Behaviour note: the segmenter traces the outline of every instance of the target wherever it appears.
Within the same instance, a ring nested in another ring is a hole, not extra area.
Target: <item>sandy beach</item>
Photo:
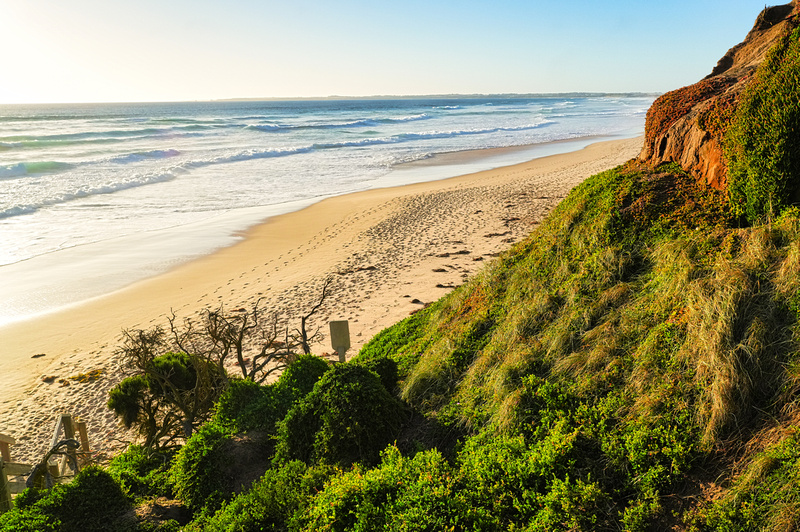
[[[144,329],[164,324],[172,311],[180,318],[195,316],[206,308],[248,308],[261,298],[262,306],[295,320],[316,302],[327,277],[332,279],[331,294],[315,318],[320,327],[335,319],[349,319],[352,344],[347,356],[352,356],[375,334],[456,287],[517,240],[523,239],[574,186],[593,174],[625,162],[640,152],[642,138],[597,143],[575,152],[536,159],[526,163],[439,181],[366,191],[328,199],[297,212],[274,217],[248,231],[240,243],[124,289],[59,312],[0,328],[0,343],[3,347],[0,377],[0,432],[17,438],[11,454],[14,461],[31,462],[47,450],[56,414],[70,413],[87,422],[92,449],[105,456],[122,448],[133,435],[119,427],[106,405],[107,391],[123,377],[115,352],[123,329]],[[83,383],[74,377],[101,369],[100,378]],[[320,355],[333,350],[325,340],[314,349]]]

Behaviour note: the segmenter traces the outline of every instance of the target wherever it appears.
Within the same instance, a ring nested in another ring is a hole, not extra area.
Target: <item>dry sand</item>
[[[119,427],[106,405],[108,390],[119,381],[123,374],[115,352],[122,330],[164,325],[171,310],[183,319],[223,303],[227,309],[250,307],[261,297],[262,305],[296,320],[316,302],[326,277],[333,278],[332,292],[315,319],[319,326],[335,319],[349,319],[352,344],[347,356],[353,356],[375,333],[405,317],[425,303],[436,300],[461,283],[512,243],[524,238],[571,189],[587,177],[627,161],[640,151],[642,138],[597,143],[572,153],[547,157],[516,165],[439,181],[361,192],[329,199],[297,212],[275,217],[249,231],[240,243],[109,295],[37,319],[0,328],[2,367],[0,374],[0,432],[15,437],[18,444],[12,447],[13,461],[33,462],[47,450],[57,414],[69,412],[87,422],[92,448],[104,456],[119,450],[133,435]],[[100,379],[83,383],[71,377],[102,369]],[[333,350],[324,342],[314,350],[319,354]]]

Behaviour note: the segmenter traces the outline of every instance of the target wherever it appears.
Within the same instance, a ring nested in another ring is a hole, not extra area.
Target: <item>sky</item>
[[[0,103],[22,103],[178,101],[234,98],[571,92],[664,92],[693,83],[708,74],[722,55],[745,37],[764,5],[760,0],[267,0],[0,0]]]

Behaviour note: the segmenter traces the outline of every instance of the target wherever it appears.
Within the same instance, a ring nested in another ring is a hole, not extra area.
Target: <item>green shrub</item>
[[[276,458],[277,462],[297,459],[307,463],[349,464],[358,461],[372,464],[377,460],[379,452],[396,437],[404,419],[403,406],[386,391],[377,375],[360,366],[352,364],[341,364],[326,373],[307,396],[293,407],[279,425]]]
[[[70,484],[59,484],[48,490],[34,494],[30,488],[16,499],[16,508],[0,516],[0,531],[65,531],[98,532],[135,530],[135,523],[125,516],[131,506],[129,501],[111,475],[99,467],[89,466],[80,472]]]
[[[262,478],[255,482],[250,490],[235,497],[212,516],[201,518],[184,529],[188,531],[221,532],[233,530],[240,532],[254,532],[266,530],[286,530],[295,515],[303,510],[313,495],[322,489],[325,482],[332,473],[328,468],[320,467],[310,468],[300,461],[291,461],[277,469],[268,470]]]
[[[213,420],[228,427],[234,432],[244,432],[256,430],[274,433],[276,423],[286,415],[293,401],[293,395],[291,390],[284,386],[274,385],[262,385],[249,380],[233,379],[216,404]]]
[[[578,435],[578,430],[569,430],[566,423],[562,421],[552,428],[542,441],[529,445],[522,436],[512,436],[488,432],[468,440],[458,456],[460,466],[459,477],[463,495],[471,508],[482,508],[483,513],[491,518],[494,527],[504,529],[515,523],[524,523],[534,518],[540,508],[539,499],[551,489],[551,484],[556,477],[565,478],[575,461],[575,442]]]
[[[262,432],[254,431],[242,434],[233,434],[229,427],[215,422],[209,422],[190,438],[178,452],[169,471],[176,495],[194,512],[202,511],[207,513],[216,511],[224,501],[231,500],[236,494],[245,490],[269,468],[273,445],[270,436]]]
[[[225,483],[223,471],[227,465],[227,457],[224,451],[224,444],[232,439],[231,430],[217,423],[209,422],[193,435],[178,452],[170,471],[170,477],[177,495],[190,508],[195,511],[205,507],[215,509],[225,500],[231,497],[233,489]]]
[[[580,480],[572,481],[568,476],[565,480],[554,479],[547,493],[537,497],[534,504],[540,508],[524,530],[528,532],[547,532],[585,530],[597,531],[602,530],[617,530],[618,528],[610,524],[605,516],[609,498],[595,483],[587,482]]]
[[[241,418],[247,416],[247,411],[263,401],[266,394],[267,387],[248,379],[240,379],[236,378],[230,380],[229,384],[225,391],[223,392],[215,405],[214,417],[215,421],[230,423],[237,421]]]
[[[162,496],[169,497],[173,494],[169,477],[169,467],[175,452],[156,451],[137,445],[130,445],[124,452],[114,457],[108,467],[108,471],[125,493],[135,497],[145,497]]]
[[[380,358],[366,359],[353,361],[353,363],[362,366],[378,375],[384,387],[391,393],[395,392],[399,379],[399,375],[397,363],[389,357],[382,357]]]
[[[800,200],[800,29],[799,27],[772,49],[757,71],[751,83],[741,97],[731,125],[724,139],[724,152],[728,160],[729,174],[729,188],[731,207],[735,214],[742,215],[752,224],[768,216],[777,217],[783,209]]]
[[[214,420],[227,426],[236,432],[245,432],[253,430],[263,431],[271,434],[275,432],[275,424],[283,419],[293,404],[309,393],[315,384],[330,367],[326,361],[313,355],[302,355],[294,362],[288,366],[276,383],[269,385],[261,385],[250,380],[232,379],[227,389],[222,393],[215,407]]]
[[[320,357],[309,354],[300,356],[284,370],[278,381],[278,385],[283,386],[292,391],[293,397],[297,400],[310,393],[316,383],[331,367],[329,363]]]
[[[109,396],[108,407],[114,411],[126,427],[130,428],[139,421],[141,414],[141,404],[144,400],[143,398],[148,388],[148,380],[142,375],[137,375],[124,379],[115,387],[109,391]]]
[[[195,358],[185,353],[169,352],[165,354],[154,358],[151,362],[148,369],[153,373],[149,374],[148,383],[153,393],[158,396],[171,394],[173,387],[181,391],[191,390],[197,383],[197,371],[195,367]],[[156,375],[165,377],[164,379],[156,378]]]
[[[472,511],[460,496],[452,469],[439,452],[434,450],[419,453],[413,458],[404,458],[395,447],[388,447],[382,454],[382,463],[373,469],[365,470],[358,466],[351,471],[334,478],[327,484],[324,490],[315,497],[300,520],[303,530],[326,531],[375,530],[396,531],[461,530],[471,529],[475,522]]]
[[[56,517],[49,513],[44,513],[38,508],[17,508],[0,515],[0,530],[11,532],[61,532],[60,522]]]

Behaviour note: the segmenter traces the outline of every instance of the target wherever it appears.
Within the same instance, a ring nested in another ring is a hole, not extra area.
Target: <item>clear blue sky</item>
[[[663,92],[695,82],[708,74],[725,51],[742,40],[765,4],[759,0],[571,0],[67,0],[0,0],[0,103],[193,100],[244,97],[296,97],[342,95],[469,93],[512,93],[590,91],[609,92]]]

